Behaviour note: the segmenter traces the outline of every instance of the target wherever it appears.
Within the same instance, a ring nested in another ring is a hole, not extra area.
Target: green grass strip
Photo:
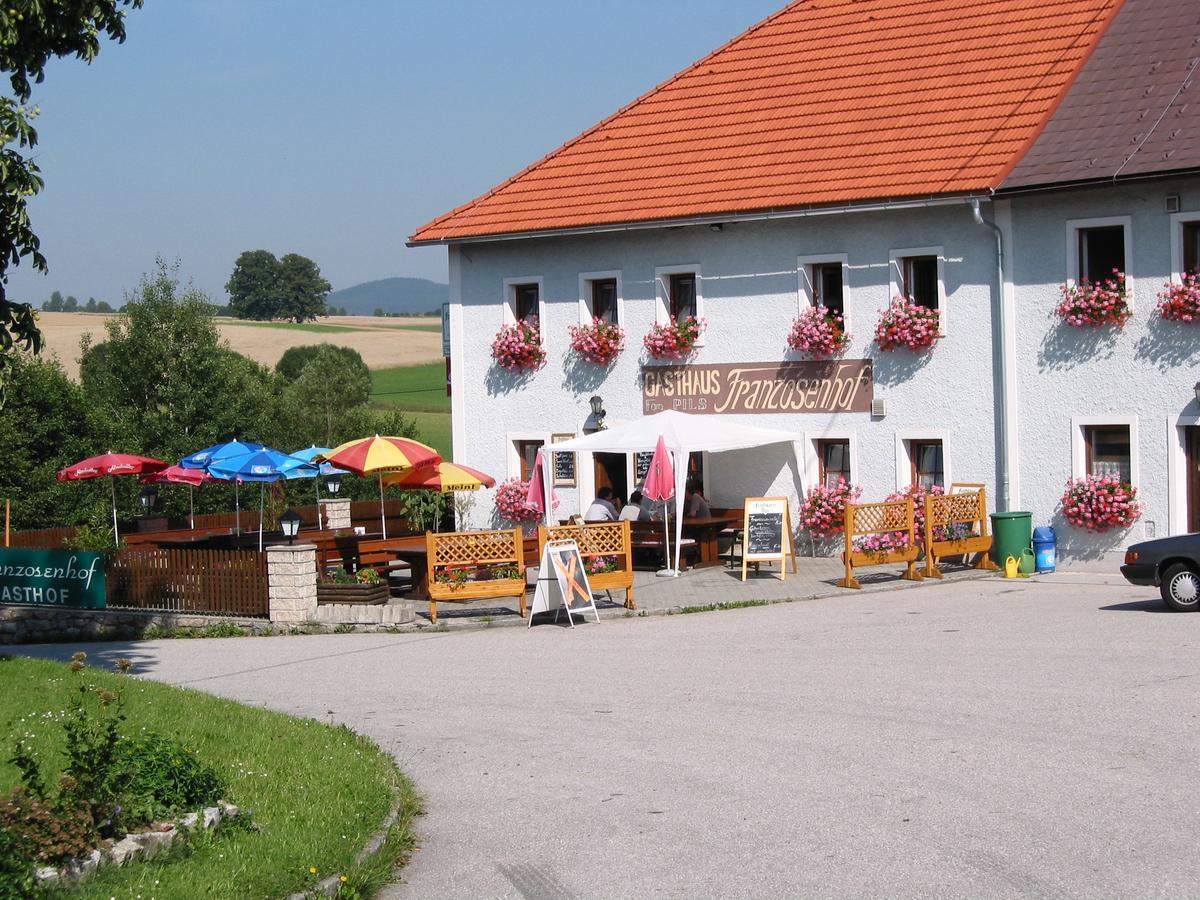
[[[215,320],[221,324],[228,324],[242,326],[279,329],[296,331],[320,333],[348,333],[369,330],[345,325],[338,325],[313,323],[276,322],[251,320],[226,317],[222,317]]]
[[[221,772],[229,787],[227,799],[252,812],[259,830],[197,836],[189,846],[166,857],[104,869],[69,895],[74,898],[142,897],[146,898],[279,897],[307,889],[331,873],[345,873],[365,896],[383,884],[412,847],[411,820],[419,811],[419,800],[390,757],[368,739],[342,727],[247,706],[202,693],[88,667],[77,675],[58,663],[18,658],[0,658],[0,722],[10,744],[17,734],[28,735],[44,762],[60,767],[62,732],[57,717],[67,706],[80,679],[121,693],[127,718],[122,732],[136,735],[144,729],[175,736]],[[382,825],[399,796],[402,812],[376,857],[356,865],[355,856]],[[0,791],[7,792],[19,775],[7,760],[12,747],[0,745]],[[94,652],[88,662],[100,663],[102,657]],[[128,651],[137,670],[137,651]]]
[[[680,614],[686,614],[737,609],[770,605],[771,601],[759,599],[760,600],[746,600],[722,602],[702,605],[682,607],[679,611]]]

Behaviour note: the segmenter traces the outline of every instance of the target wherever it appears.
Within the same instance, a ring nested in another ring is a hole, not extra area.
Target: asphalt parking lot
[[[554,625],[401,635],[353,635],[155,642],[88,649],[90,655],[133,654],[143,675],[302,715],[347,723],[391,750],[428,800],[419,824],[422,846],[388,897],[1182,897],[1200,891],[1200,797],[1194,758],[1200,731],[1200,615],[1166,613],[1153,592],[1099,576],[1058,575],[1034,581],[974,580],[703,614],[609,620],[568,630]],[[69,653],[67,646],[29,652]]]

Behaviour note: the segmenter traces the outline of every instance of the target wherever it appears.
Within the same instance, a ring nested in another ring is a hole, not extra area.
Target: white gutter
[[[500,234],[413,241],[406,241],[407,247],[478,243],[611,233],[719,224],[766,221],[834,215],[859,212],[874,212],[957,205],[963,202],[976,203],[981,199],[989,200],[989,196],[959,195],[951,197],[932,197],[928,198],[800,209],[772,210],[749,213],[713,215],[664,220],[657,220],[518,232]]]

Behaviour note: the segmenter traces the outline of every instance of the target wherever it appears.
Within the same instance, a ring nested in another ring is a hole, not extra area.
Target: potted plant
[[[788,346],[793,350],[807,353],[815,357],[828,357],[842,352],[850,345],[851,335],[844,330],[844,318],[822,305],[808,308],[794,320],[787,339]]]
[[[513,478],[498,485],[495,491],[495,509],[500,518],[511,523],[523,526],[536,521],[541,517],[539,511],[525,504],[530,481]]]
[[[387,603],[390,596],[389,586],[376,570],[368,568],[361,569],[356,573],[348,572],[344,567],[340,567],[322,578],[317,583],[317,604],[361,604],[378,605]]]
[[[503,326],[497,334],[491,346],[491,357],[503,368],[510,371],[530,371],[538,369],[545,363],[547,355],[542,346],[539,327],[535,316],[529,319]]]
[[[572,350],[583,360],[597,365],[606,366],[612,363],[624,348],[625,334],[621,326],[595,317],[591,323],[569,326]]]
[[[1157,309],[1162,319],[1187,323],[1200,321],[1200,271],[1183,274],[1180,285],[1167,282],[1157,296],[1158,302]]]
[[[1056,311],[1069,326],[1084,327],[1110,325],[1122,327],[1131,315],[1125,285],[1126,275],[1114,268],[1111,277],[1095,284],[1082,278],[1077,285],[1060,284],[1061,300]]]
[[[665,324],[654,324],[643,340],[644,347],[652,358],[676,360],[685,358],[695,351],[696,343],[706,327],[706,319],[688,316],[678,321],[673,317]]]
[[[915,353],[932,348],[940,337],[940,316],[938,311],[922,306],[903,296],[895,296],[888,307],[881,311],[881,316],[876,328],[874,340],[881,350],[888,351],[903,348]]]
[[[1061,503],[1063,515],[1070,525],[1092,532],[1103,532],[1115,528],[1127,528],[1140,517],[1141,511],[1136,488],[1114,475],[1091,475],[1086,477],[1068,479]]]

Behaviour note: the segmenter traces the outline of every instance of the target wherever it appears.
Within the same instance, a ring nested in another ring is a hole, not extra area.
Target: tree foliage
[[[32,123],[39,110],[28,106],[33,84],[42,82],[48,60],[72,55],[90,64],[100,51],[102,36],[122,43],[125,37],[125,9],[141,8],[143,0],[11,0],[0,7],[0,71],[8,75],[13,95],[0,97],[0,386],[10,370],[15,349],[39,353],[43,343],[32,305],[10,300],[7,295],[8,270],[27,258],[34,269],[45,272],[48,266],[28,216],[27,201],[44,187],[40,172],[31,155],[39,137]]]
[[[291,420],[314,443],[330,446],[340,443],[339,425],[346,423],[346,411],[365,406],[369,398],[371,385],[370,372],[360,358],[358,365],[349,364],[341,349],[327,344],[318,347],[315,355],[305,364],[296,380],[289,385]]]
[[[252,250],[239,255],[226,288],[230,297],[230,309],[235,317],[260,320],[287,319],[297,322],[304,322],[326,314],[326,298],[332,286],[321,275],[319,268],[311,259],[297,254],[286,254],[280,260],[267,250]]]
[[[276,371],[290,383],[298,379],[304,367],[321,352],[327,349],[340,356],[345,366],[362,371],[369,380],[369,369],[357,350],[347,347],[326,343],[294,346],[285,351],[275,366]]]

